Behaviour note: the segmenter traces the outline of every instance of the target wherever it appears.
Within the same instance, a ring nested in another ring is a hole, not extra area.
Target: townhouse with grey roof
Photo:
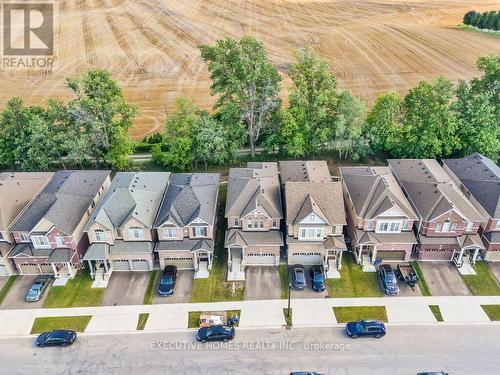
[[[374,262],[394,262],[409,261],[414,247],[417,243],[412,224],[418,220],[417,216],[388,167],[372,167],[360,166],[358,167],[339,167],[347,216],[347,230],[357,263],[362,265],[364,271],[375,271]]]
[[[0,174],[0,276],[8,276],[17,274],[17,270],[12,261],[7,256],[13,246],[14,240],[9,228],[18,216],[30,201],[34,199],[41,190],[53,176],[53,172],[4,172]]]
[[[85,225],[108,188],[110,184],[110,171],[102,170],[82,170],[68,171],[57,171],[40,192],[23,210],[9,228],[13,236],[15,245],[8,255],[14,262],[20,274],[24,275],[43,274],[53,274],[56,279],[55,285],[64,285],[70,277],[72,279],[81,265],[80,261],[88,246],[88,238],[84,231]]]
[[[449,173],[455,183],[459,186],[461,190],[475,207],[483,216],[484,219],[480,228],[481,238],[485,249],[480,254],[481,258],[488,261],[500,261],[500,169],[494,161],[478,153],[475,153],[460,159],[443,159],[443,168]]]
[[[113,179],[109,188],[85,228],[90,244],[83,258],[88,264],[91,276],[95,279],[94,284],[105,288],[111,275],[115,271],[149,271],[153,269],[154,263],[154,245],[156,241],[156,234],[153,228],[154,222],[164,193],[168,185],[170,173],[166,172],[118,172]]]
[[[158,242],[155,247],[155,251],[158,255],[159,263],[162,269],[167,265],[174,265],[180,270],[195,270],[194,278],[207,278],[212,267],[214,254],[214,243],[218,204],[218,198],[220,179],[220,173],[176,173],[171,176],[170,184],[165,192],[153,227],[157,233]]]
[[[225,217],[227,221],[227,230],[225,234],[225,246],[228,252],[228,280],[245,280],[245,267],[250,266],[278,266],[280,261],[280,252],[283,245],[283,239],[280,231],[281,219],[283,218],[281,196],[277,164],[273,162],[262,163],[258,162],[248,162],[246,168],[231,168],[229,172],[228,190],[225,211]]]
[[[432,260],[453,261],[461,273],[466,274],[475,273],[471,266],[475,263],[480,252],[484,250],[484,246],[478,234],[478,230],[483,218],[476,208],[472,205],[451,178],[435,159],[392,159],[388,160],[389,166],[413,208],[418,217],[416,228],[418,245],[417,250],[417,259],[422,260]]]
[[[279,165],[280,169],[280,176],[285,204],[286,230],[286,238],[288,264],[317,265],[322,265],[328,278],[339,278],[342,265],[342,255],[346,248],[343,232],[343,228],[346,223],[341,182],[333,181],[325,161],[281,161]]]

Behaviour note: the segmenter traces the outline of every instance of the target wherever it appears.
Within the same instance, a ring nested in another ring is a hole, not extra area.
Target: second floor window
[[[26,242],[30,240],[30,238],[28,234],[23,232],[24,233],[20,233],[20,240],[24,242]]]
[[[299,238],[302,239],[321,239],[323,238],[324,230],[323,228],[299,228]]]
[[[278,226],[278,221],[277,219],[273,219],[272,222],[272,226],[273,228],[277,228]]]
[[[130,227],[129,230],[129,236],[134,239],[142,239],[143,237],[143,229],[139,227]]]
[[[65,240],[63,236],[56,236],[55,239],[56,240],[56,244],[58,247],[62,247],[65,246]]]
[[[235,218],[234,221],[234,226],[236,226],[236,227],[240,226],[239,219],[240,218]]]
[[[103,230],[101,229],[96,229],[95,232],[95,237],[96,241],[100,242],[105,241],[106,241],[106,236]]]
[[[196,237],[206,237],[207,235],[207,231],[206,227],[194,227],[193,230],[193,236]]]
[[[373,230],[375,226],[375,222],[371,220],[369,220],[366,225],[368,231],[369,230]]]
[[[467,232],[471,232],[473,229],[474,223],[472,222],[467,222],[466,232],[467,230]]]
[[[50,247],[50,244],[48,240],[45,236],[32,236],[31,238],[33,243],[35,247]]]
[[[177,230],[174,228],[165,228],[163,231],[163,238],[175,238],[177,235]]]
[[[401,228],[401,222],[379,222],[377,228],[377,232],[381,232],[396,233],[400,232]]]

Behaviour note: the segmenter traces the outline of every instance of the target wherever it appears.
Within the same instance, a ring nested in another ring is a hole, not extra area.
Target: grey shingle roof
[[[232,229],[226,231],[225,237],[225,247],[232,246],[282,246],[283,244],[283,240],[281,232],[277,230],[265,231],[244,231],[237,229]]]
[[[199,240],[186,238],[181,241],[163,241],[157,242],[155,247],[155,251],[190,251],[205,250],[211,252],[213,251],[213,241],[208,239],[203,239]]]
[[[92,225],[97,222],[111,230],[121,227],[123,223],[133,217],[147,227],[151,228],[157,213],[161,200],[169,181],[170,173],[166,172],[119,172],[115,176],[107,192],[102,199],[94,213],[86,226],[86,231]]]
[[[444,159],[443,162],[455,175],[476,200],[493,219],[500,219],[500,167],[490,159],[478,153],[475,153],[460,159]]]
[[[279,164],[281,184],[283,184],[289,181],[302,182],[329,182],[332,180],[326,161],[280,161]]]
[[[157,217],[153,227],[157,228],[167,221],[172,221],[178,226],[185,226],[197,218],[201,219],[209,224],[213,224],[215,219],[216,208],[220,178],[220,174],[216,173],[177,173],[172,175],[169,185],[164,194]]]
[[[241,217],[252,211],[259,205],[272,217],[277,218],[282,218],[281,198],[279,180],[278,176],[277,163],[248,163],[246,168],[231,168],[229,174],[228,190],[225,213],[225,217]]]
[[[111,254],[120,253],[125,253],[129,254],[134,253],[152,253],[153,249],[153,245],[151,242],[143,241],[129,241],[115,240],[114,244],[109,246],[109,250]]]
[[[398,233],[391,233],[389,234],[383,233],[367,232],[360,230],[356,230],[356,236],[358,240],[358,243],[373,242],[377,243],[392,244],[401,244],[399,243],[408,244],[417,244],[416,238],[413,231],[405,231]]]
[[[104,243],[92,243],[88,248],[82,260],[84,261],[91,260],[105,260],[108,258],[109,254],[109,245]]]
[[[500,232],[487,232],[482,235],[491,243],[500,243]]]
[[[51,254],[48,259],[47,262],[54,263],[69,263],[75,254],[75,252],[71,249],[55,249]]]
[[[311,213],[315,213],[321,217],[326,217],[329,225],[345,225],[345,215],[342,191],[342,187],[340,182],[331,182],[325,183],[319,182],[315,183],[311,182],[287,182],[285,186],[286,218],[287,224],[292,225]],[[305,213],[303,207],[307,207],[312,208],[313,212]],[[312,204],[307,204],[308,199]]]
[[[52,252],[52,249],[35,249],[31,244],[25,243],[16,244],[9,254],[8,257],[11,258],[18,256],[26,255],[28,257],[44,257],[48,258]]]
[[[446,212],[452,209],[456,210],[468,220],[475,222],[481,222],[483,219],[481,215],[460,191],[458,187],[453,183],[450,177],[439,164],[435,160],[425,159],[392,159],[387,161],[391,169],[393,170],[421,218],[426,221],[434,219]]]
[[[356,212],[359,217],[367,219],[372,219],[384,212],[394,207],[397,207],[406,214],[409,219],[416,220],[417,216],[390,171],[389,167],[340,167],[339,169],[343,181],[348,191]]]
[[[43,217],[56,226],[60,230],[69,235],[73,232],[80,221],[104,182],[109,175],[111,171],[103,170],[77,170],[75,171],[60,171],[56,172],[50,181],[40,193],[22,213],[11,227],[11,231],[21,231],[30,232]]]

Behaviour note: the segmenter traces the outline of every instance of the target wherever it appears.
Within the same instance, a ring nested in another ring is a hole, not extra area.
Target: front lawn
[[[50,289],[43,306],[45,308],[56,308],[77,307],[100,306],[106,288],[91,288],[93,281],[87,270],[79,270],[74,279],[70,279],[65,286],[52,286]]]
[[[224,210],[227,192],[227,184],[221,184],[219,191],[219,199],[218,218],[215,243],[214,256],[212,268],[209,272],[209,278],[203,279],[194,279],[192,288],[190,301],[191,303],[206,302],[233,301],[240,301],[244,300],[244,282],[228,282],[226,274],[227,272],[227,252],[224,246],[224,237],[227,226],[224,216]]]
[[[33,325],[31,330],[31,334],[36,334],[57,329],[64,329],[73,330],[77,332],[84,332],[92,316],[68,316],[66,317],[50,317],[36,318]]]
[[[488,316],[491,321],[500,321],[500,305],[481,305],[481,306],[484,311]]]
[[[1,305],[12,287],[18,276],[19,275],[14,275],[9,277],[5,284],[0,291],[0,305]]]
[[[439,305],[429,305],[429,307],[431,311],[435,317],[438,322],[442,322],[443,320]]]
[[[144,297],[143,304],[147,305],[151,305],[153,303],[153,299],[155,294],[155,289],[159,279],[160,275],[160,270],[153,270],[151,273],[147,289]]]
[[[463,275],[463,278],[468,288],[469,288],[473,295],[483,296],[494,295],[500,295],[500,286],[494,275],[491,271],[487,263],[487,262],[482,261],[475,264],[474,269],[476,271],[476,275]]]
[[[289,281],[290,283],[289,276],[289,270],[288,265],[279,265],[279,273],[281,289],[281,298],[284,299],[288,299],[289,287]]]
[[[335,315],[336,319],[338,323],[346,323],[351,321],[364,320],[379,320],[387,322],[387,317],[386,308],[383,306],[354,306],[350,307],[333,307],[333,311]]]
[[[329,296],[332,297],[346,298],[351,297],[380,297],[383,295],[376,272],[363,272],[361,266],[355,263],[353,254],[345,252],[342,259],[341,279],[327,279],[327,287]]]
[[[418,277],[418,284],[420,288],[422,296],[431,296],[431,293],[429,288],[426,282],[422,271],[418,262],[419,261],[412,261],[411,263]]]
[[[140,313],[138,319],[137,330],[144,330],[146,324],[149,317],[149,313]]]

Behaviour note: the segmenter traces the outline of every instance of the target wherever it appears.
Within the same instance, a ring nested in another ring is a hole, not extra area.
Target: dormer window
[[[163,238],[167,239],[171,238],[175,238],[177,235],[177,230],[174,228],[165,228],[163,231]]]
[[[129,236],[133,239],[142,239],[143,237],[143,229],[139,227],[130,227],[129,230]]]
[[[104,242],[106,241],[106,237],[104,231],[101,229],[97,229],[94,231],[95,235],[95,240],[98,242]]]
[[[193,237],[207,237],[207,231],[206,227],[194,227],[193,230]]]

